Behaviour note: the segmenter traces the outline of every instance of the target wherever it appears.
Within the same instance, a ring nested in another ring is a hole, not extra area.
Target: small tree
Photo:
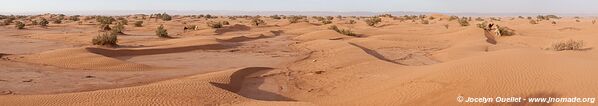
[[[142,27],[143,25],[142,26],[143,22],[144,21],[136,21],[134,24],[135,27]]]
[[[15,23],[15,27],[18,29],[24,29],[25,25],[24,23],[20,21],[16,21]]]
[[[170,38],[170,35],[169,37],[167,30],[163,27],[165,26],[161,25],[157,28],[156,33],[156,35],[161,38]]]

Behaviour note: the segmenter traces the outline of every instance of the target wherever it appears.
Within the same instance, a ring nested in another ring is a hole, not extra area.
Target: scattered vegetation
[[[24,29],[25,25],[24,23],[20,21],[16,21],[15,23],[15,27],[18,29]]]
[[[161,26],[157,27],[156,31],[155,31],[157,36],[161,38],[170,38],[170,36],[169,36],[167,31],[164,27],[163,25],[159,25]]]
[[[100,34],[99,35],[92,39],[92,44],[95,45],[111,46],[112,47],[118,46],[117,44],[118,40],[117,35],[112,33],[105,32]]]
[[[349,36],[357,36],[357,34],[356,34],[352,31],[350,30],[340,29],[335,25],[333,25],[328,28],[331,30],[333,30],[341,34]]]
[[[371,26],[375,26],[377,24],[381,22],[381,18],[377,17],[372,17],[374,18],[367,19],[364,21],[368,24],[367,25]]]
[[[258,18],[253,18],[250,23],[252,24],[250,25],[256,26],[265,25],[266,24],[265,21]]]
[[[556,51],[573,50],[582,50],[583,46],[584,46],[584,42],[581,40],[566,40],[568,41],[563,41],[555,43],[552,45],[552,49]]]

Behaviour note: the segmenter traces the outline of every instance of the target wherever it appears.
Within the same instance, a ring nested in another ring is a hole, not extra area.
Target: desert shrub
[[[574,20],[577,22],[582,22],[579,20]]]
[[[427,19],[432,20],[437,19],[435,17],[431,16]]]
[[[558,24],[554,21],[552,21],[552,24]]]
[[[530,22],[528,23],[533,24],[537,24],[539,23],[535,20],[530,20]]]
[[[158,37],[163,38],[170,38],[170,36],[169,36],[167,31],[164,27],[163,25],[160,25],[156,30],[155,32]]]
[[[52,22],[55,24],[61,24],[62,22],[62,20],[59,20],[57,19]]]
[[[113,29],[108,25],[110,24],[102,24],[99,26],[100,30],[101,31],[109,31]]]
[[[451,21],[459,19],[459,17],[457,16],[450,16],[448,20]]]
[[[290,16],[286,18],[288,19],[287,20],[291,23],[296,23],[300,22],[300,20],[304,18],[297,16]]]
[[[211,27],[212,28],[222,28],[223,26],[224,25],[220,22],[219,22],[209,21],[211,22],[207,22],[207,26]]]
[[[499,31],[501,35],[499,36],[510,36],[515,35],[515,31],[514,30],[507,27],[498,27],[498,31]]]
[[[157,14],[153,14],[149,16],[151,17],[155,17],[157,19],[162,19],[164,21],[168,21],[172,20],[172,16],[168,15],[170,14],[163,13],[159,13]]]
[[[423,24],[429,24],[429,21],[424,19],[422,19],[421,22]]]
[[[322,22],[322,24],[331,24],[333,22],[329,20],[324,20],[320,22]]]
[[[97,18],[96,16],[96,21],[100,24],[111,24],[115,21],[117,21],[112,17],[102,16],[98,16]]]
[[[333,25],[328,28],[331,30],[333,30],[341,34],[349,36],[357,36],[357,34],[356,34],[352,31],[350,30],[340,29],[335,25]]]
[[[270,18],[279,20],[280,19],[282,18],[278,15],[273,15],[271,16],[270,17]]]
[[[353,24],[358,23],[354,20],[349,20],[348,24]]]
[[[106,33],[102,33],[97,36],[96,37],[92,39],[92,44],[95,45],[112,46],[117,46],[118,39],[116,34],[105,32]]]
[[[32,20],[31,23],[31,25],[38,25],[40,23],[36,21],[38,20]]]
[[[552,44],[552,49],[556,51],[573,50],[581,50],[583,47],[584,46],[584,42],[581,40],[566,40],[568,41],[563,41]]]
[[[265,25],[266,24],[265,21],[257,18],[253,18],[255,19],[252,19],[250,23],[252,24],[250,25],[256,26]]]
[[[49,23],[50,22],[46,19],[44,18],[43,17],[39,23],[39,25],[43,27],[47,27],[47,26]]]
[[[123,24],[124,25],[128,25],[128,20],[124,19],[122,19],[122,21],[121,19],[119,23]]]
[[[444,24],[446,25],[442,25],[447,29],[449,28],[449,25],[448,24]]]
[[[220,22],[224,25],[230,25],[229,21],[222,21]]]
[[[465,19],[459,19],[458,22],[461,26],[469,26],[470,25],[468,21]]]
[[[475,18],[476,21],[484,21],[484,19],[480,17]]]
[[[79,21],[79,19],[80,21],[79,16],[75,15],[77,16],[71,16],[67,19],[69,20],[74,21]]]
[[[124,34],[125,27],[123,23],[118,23],[112,28],[112,32],[116,34]]]
[[[134,24],[135,27],[142,27],[143,25],[143,21],[136,21]]]
[[[24,29],[25,25],[24,23],[20,21],[16,21],[15,23],[15,27],[18,29]]]
[[[335,18],[331,16],[326,16],[326,19],[329,20],[333,20]]]
[[[4,25],[11,25],[9,24],[13,23],[14,20],[12,19],[6,19],[1,23]]]
[[[374,26],[379,23],[381,22],[381,18],[377,17],[372,17],[374,18],[367,19],[365,20],[366,24],[370,26]]]
[[[522,16],[517,16],[519,17],[517,18],[524,19],[524,17]]]

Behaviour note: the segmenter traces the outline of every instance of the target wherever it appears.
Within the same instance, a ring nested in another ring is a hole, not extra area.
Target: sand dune
[[[455,21],[447,21],[450,16],[439,14],[432,14],[437,18],[426,24],[411,20],[401,21],[390,18],[382,18],[382,23],[376,27],[368,26],[361,20],[354,18],[334,19],[332,24],[323,24],[310,18],[310,22],[289,23],[285,20],[262,18],[269,24],[265,26],[249,26],[246,19],[229,20],[232,24],[220,29],[204,29],[186,32],[181,29],[184,25],[198,25],[205,27],[205,20],[199,20],[187,17],[177,17],[173,21],[147,20],[147,28],[135,28],[127,26],[127,35],[119,35],[121,47],[113,48],[89,45],[88,40],[96,35],[87,35],[97,29],[90,26],[84,26],[74,29],[55,32],[52,28],[76,27],[80,25],[69,23],[53,26],[48,29],[39,29],[31,28],[31,33],[20,33],[16,35],[0,37],[33,42],[30,46],[46,44],[50,42],[63,42],[51,44],[57,46],[51,49],[29,50],[37,47],[18,50],[1,49],[0,54],[0,67],[11,66],[15,67],[22,66],[27,69],[53,67],[47,69],[54,73],[72,72],[64,70],[75,70],[76,75],[85,75],[83,79],[61,81],[66,82],[79,82],[83,84],[71,84],[63,86],[83,86],[93,83],[92,79],[113,79],[121,72],[134,72],[130,78],[119,78],[107,82],[118,82],[118,80],[135,80],[126,86],[118,86],[96,85],[102,89],[61,90],[47,89],[53,93],[44,94],[26,93],[26,90],[15,90],[13,86],[36,85],[26,78],[0,79],[0,83],[10,87],[0,88],[0,104],[7,105],[192,105],[554,105],[578,105],[570,103],[511,103],[469,104],[457,102],[457,96],[476,97],[508,97],[512,96],[529,97],[592,97],[598,95],[597,68],[598,52],[594,49],[598,44],[595,35],[597,26],[591,23],[589,18],[577,23],[573,18],[558,19],[558,25],[543,21],[538,24],[532,24],[526,19],[504,17],[503,21],[493,21],[494,23],[514,29],[517,33],[512,36],[497,36],[476,26],[480,21],[470,21],[470,26],[461,26]],[[552,44],[569,39],[584,40],[584,47],[579,50],[557,51],[551,49]],[[161,24],[165,25],[173,38],[159,38],[148,33]],[[330,25],[346,28],[365,36],[359,37],[347,36],[329,29]],[[164,74],[161,78],[133,76],[144,72]],[[5,75],[16,75],[13,70],[0,70]],[[32,90],[47,90],[40,85]],[[356,24],[345,24],[349,20],[356,20]],[[3,48],[17,49],[22,46],[16,46]],[[103,76],[91,76],[101,72]],[[14,29],[3,32],[18,32]],[[221,18],[211,20],[227,20]],[[51,76],[43,74],[35,76]]]

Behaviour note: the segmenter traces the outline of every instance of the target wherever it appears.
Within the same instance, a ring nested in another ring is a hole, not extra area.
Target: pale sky
[[[399,11],[430,12],[436,12],[461,13],[465,12],[482,13],[598,13],[598,0],[4,0],[0,5],[0,12],[29,12],[52,11],[72,11],[105,10],[231,10],[254,11],[333,11],[337,12],[362,11],[378,12]]]

